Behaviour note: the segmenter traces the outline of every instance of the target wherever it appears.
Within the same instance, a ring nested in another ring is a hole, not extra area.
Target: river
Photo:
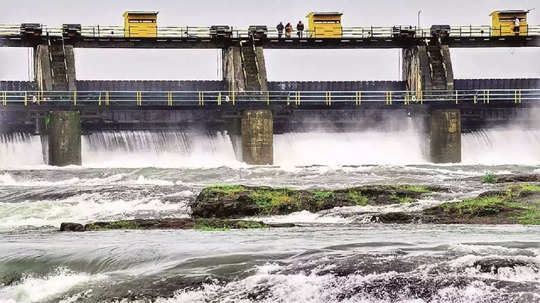
[[[83,167],[53,168],[42,164],[39,138],[25,135],[0,138],[0,302],[415,302],[540,302],[540,226],[443,225],[415,224],[399,225],[365,224],[367,215],[381,212],[418,210],[445,202],[473,197],[486,190],[497,189],[497,185],[486,185],[468,178],[489,173],[540,173],[540,132],[510,130],[463,134],[463,165],[431,165],[422,156],[420,137],[406,130],[392,133],[305,133],[277,135],[275,139],[275,165],[258,167],[245,165],[235,160],[232,145],[225,134],[210,135],[175,132],[123,132],[92,134],[83,138]],[[58,233],[59,223],[140,218],[189,217],[190,203],[205,185],[230,184],[283,186],[298,188],[339,188],[371,184],[414,184],[441,185],[450,188],[450,193],[438,193],[416,203],[381,207],[347,207],[316,213],[302,212],[261,219],[267,222],[294,222],[299,226],[291,228],[230,231],[165,230],[161,231],[116,231],[73,233]]]

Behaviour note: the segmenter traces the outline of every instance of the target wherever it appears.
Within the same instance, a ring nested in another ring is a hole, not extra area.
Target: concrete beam
[[[456,109],[457,110],[435,110],[431,112],[429,117],[430,157],[431,162],[436,163],[457,163],[461,162],[461,117],[460,110]]]
[[[55,111],[50,112],[46,127],[47,129],[48,153],[48,164],[55,166],[80,165],[82,164],[81,155],[81,132],[80,113],[77,111]]]
[[[241,122],[242,150],[242,160],[248,164],[257,165],[269,165],[273,164],[273,118],[271,110],[245,110],[242,115]]]
[[[263,48],[255,46],[250,42],[244,42],[239,46],[233,46],[223,49],[222,63],[223,75],[227,90],[239,92],[248,91],[268,91],[268,85]]]
[[[70,91],[76,90],[76,82],[75,59],[73,47],[72,45],[63,45],[56,42],[55,44],[47,45],[43,44],[37,45],[34,49],[34,63],[35,79],[38,89],[44,91],[58,90],[63,91],[69,90]]]
[[[454,80],[453,69],[448,45],[441,45],[435,42],[424,46],[416,46],[403,49],[402,53],[403,59],[402,78],[406,81],[408,90],[419,92],[421,91],[440,90],[454,90]]]

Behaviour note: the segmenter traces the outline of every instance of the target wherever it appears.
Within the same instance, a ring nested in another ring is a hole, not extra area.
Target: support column
[[[252,109],[242,111],[240,119],[234,117],[230,123],[229,133],[235,152],[236,158],[249,164],[258,165],[264,165],[273,164],[273,122],[272,111],[266,109],[262,110]],[[261,92],[268,91],[268,86],[263,48],[255,45],[253,41],[241,42],[239,46],[232,46],[223,50],[223,75],[227,90],[235,92],[239,94],[243,92]],[[249,97],[258,98],[258,94],[254,94]],[[264,94],[260,93],[260,97],[263,98]]]
[[[73,46],[71,45],[64,45],[59,42],[55,42],[50,45],[41,44],[35,47],[34,52],[34,63],[35,79],[38,89],[42,91],[49,91],[53,90],[60,91],[71,91],[76,90],[76,81],[75,60]]]
[[[430,147],[430,158],[433,163],[457,163],[461,162],[461,116],[459,110],[435,110],[430,113],[429,121]]]
[[[44,162],[54,166],[81,165],[81,134],[80,113],[77,111],[52,111],[44,120],[40,129]],[[65,45],[62,40],[51,40],[49,44],[43,44],[37,45],[34,49],[34,66],[36,86],[39,91],[76,91],[76,78],[74,50],[72,45]]]
[[[76,165],[81,165],[81,130],[80,115],[78,111],[54,111],[49,114],[48,122],[46,122],[48,135],[48,161],[49,165],[59,166]]]
[[[404,49],[402,53],[403,58],[402,79],[406,81],[408,90],[418,92],[422,91],[441,90],[454,90],[454,82],[453,69],[448,45],[442,45],[435,41],[431,41],[429,45],[417,46]]]
[[[253,91],[267,91],[268,89],[267,79],[263,47],[254,46],[253,42],[248,41],[238,46],[233,46],[223,49],[222,64],[224,81],[225,81],[227,90],[236,92]]]
[[[273,118],[271,110],[245,110],[242,115],[241,127],[242,143],[242,151],[243,161],[248,164],[257,165],[269,165],[273,164]]]

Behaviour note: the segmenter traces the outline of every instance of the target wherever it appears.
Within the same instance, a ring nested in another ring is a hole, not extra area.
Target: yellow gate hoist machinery
[[[124,20],[124,27],[125,31],[124,36],[127,37],[142,37],[153,38],[157,37],[157,19],[158,11],[127,11],[123,14]]]
[[[495,11],[489,15],[492,17],[492,36],[528,36],[527,14],[529,13],[529,10],[501,10],[499,11]]]
[[[341,21],[342,17],[342,13],[336,12],[312,12],[307,15],[308,21],[308,29],[310,38],[342,38],[342,26]]]

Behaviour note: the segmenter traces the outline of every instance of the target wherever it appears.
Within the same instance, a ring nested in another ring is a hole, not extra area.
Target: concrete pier
[[[81,165],[82,161],[81,152],[81,130],[80,115],[78,111],[54,111],[50,113],[46,123],[48,147],[48,164],[56,166]]]
[[[440,90],[454,90],[454,80],[452,64],[448,45],[441,45],[431,41],[429,45],[411,47],[403,49],[403,76],[403,80],[406,81],[408,90],[419,92],[421,91]]]
[[[242,160],[248,164],[257,165],[269,165],[273,164],[273,118],[271,110],[245,110],[242,115],[241,126],[242,148]]]
[[[76,82],[75,59],[74,53],[72,45],[63,45],[56,42],[50,45],[46,45],[42,44],[38,45],[34,48],[34,63],[35,79],[38,89],[44,91],[67,91],[65,90],[71,91],[76,90]]]
[[[229,47],[224,49],[222,58],[223,77],[226,84],[227,90],[239,92],[248,91],[267,91],[268,87],[264,55],[262,47],[258,47],[249,42],[245,42],[240,47],[236,46]]]
[[[44,162],[54,166],[81,165],[81,130],[80,113],[77,111],[51,111],[41,124],[40,130],[42,142],[43,154]],[[43,91],[76,91],[76,85],[75,58],[72,45],[65,45],[60,41],[51,41],[51,44],[43,44],[37,45],[34,49],[34,62],[35,80],[37,89]]]
[[[461,162],[461,117],[460,110],[435,110],[430,113],[429,120],[430,154],[430,160],[434,163],[457,163]]]

